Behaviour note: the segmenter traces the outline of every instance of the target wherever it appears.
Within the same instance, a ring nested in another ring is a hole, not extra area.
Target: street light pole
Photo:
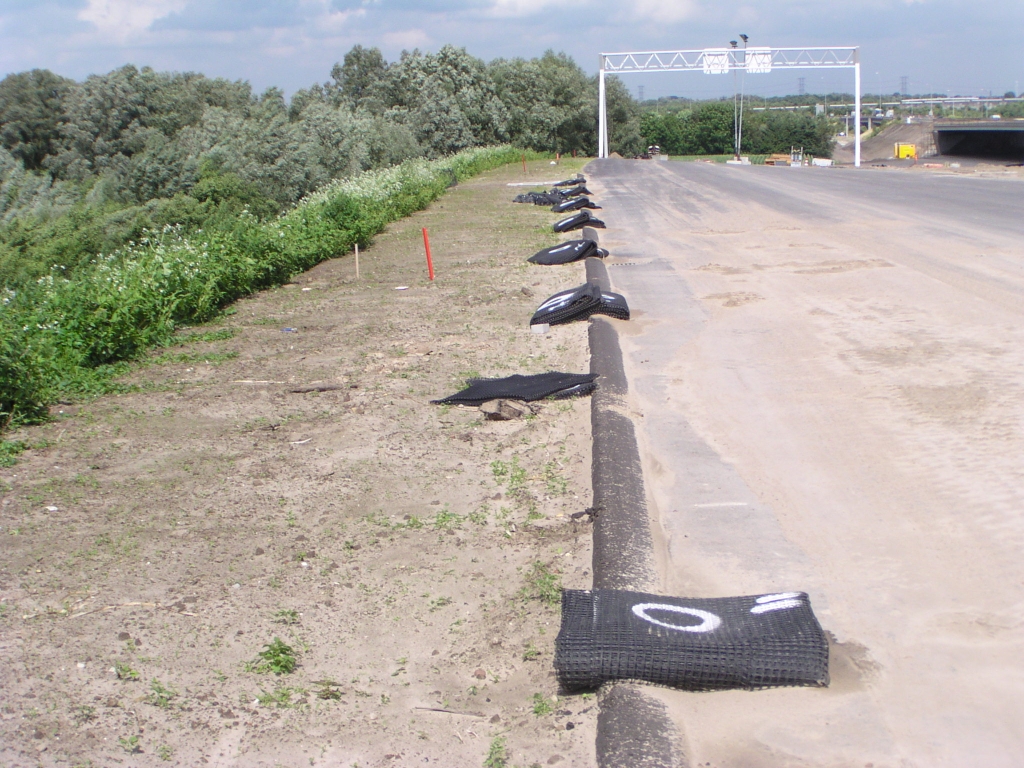
[[[738,130],[737,90],[736,81],[736,67],[731,67],[733,72],[734,80],[734,123],[733,127],[734,151],[734,156],[737,161],[739,158]],[[734,51],[738,46],[738,41],[732,40],[729,44]],[[733,62],[735,65],[735,52],[733,55]]]
[[[746,53],[748,38],[747,34],[741,34],[740,37],[742,39],[744,47],[743,60],[743,69],[740,76],[740,93],[739,114],[738,135],[736,145],[736,156],[738,160],[740,156],[742,148],[742,131],[744,98],[745,80],[746,64]]]

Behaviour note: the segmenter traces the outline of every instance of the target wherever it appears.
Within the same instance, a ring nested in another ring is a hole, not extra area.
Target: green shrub
[[[506,146],[468,150],[438,161],[411,160],[394,167],[331,182],[277,218],[266,222],[244,209],[224,227],[187,233],[181,226],[168,225],[158,232],[149,231],[113,253],[97,256],[70,273],[61,268],[16,291],[6,291],[0,309],[0,418],[38,418],[59,394],[95,390],[97,368],[132,359],[151,346],[168,343],[177,327],[207,321],[233,300],[284,281],[326,259],[348,252],[356,243],[364,247],[391,222],[423,208],[444,193],[454,175],[459,180],[519,159],[520,150]],[[207,201],[236,183],[220,176],[219,187],[212,184]]]

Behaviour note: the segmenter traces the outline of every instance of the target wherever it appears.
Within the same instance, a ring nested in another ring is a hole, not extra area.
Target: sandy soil
[[[583,280],[583,266],[533,267],[525,257],[554,241],[548,210],[511,204],[510,181],[554,179],[576,169],[537,163],[527,174],[512,166],[462,184],[423,213],[395,225],[362,257],[358,283],[351,256],[324,263],[285,286],[239,302],[218,324],[182,333],[182,344],[156,354],[130,378],[141,391],[53,409],[55,421],[12,436],[36,446],[2,474],[0,592],[0,762],[4,766],[220,765],[261,766],[473,766],[530,765],[586,766],[594,764],[595,698],[558,698],[551,662],[558,621],[557,586],[590,587],[590,529],[568,515],[589,505],[589,400],[546,403],[532,419],[485,422],[477,409],[438,407],[427,401],[455,392],[467,376],[587,369],[585,325],[563,326],[542,337],[529,332],[527,318],[545,296]],[[260,658],[276,638],[291,649],[298,667],[280,675],[259,668],[288,657]],[[420,236],[429,226],[438,280],[427,284]]]

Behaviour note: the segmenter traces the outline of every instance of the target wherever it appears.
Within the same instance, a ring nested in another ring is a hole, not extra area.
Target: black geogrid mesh
[[[557,203],[552,206],[551,211],[557,213],[562,213],[581,209],[585,208],[590,209],[601,209],[601,206],[594,203],[586,196],[578,196],[580,197],[571,198]]]
[[[470,379],[466,389],[442,399],[430,402],[437,404],[451,404],[478,405],[494,399],[513,399],[527,401],[535,401],[550,397],[560,399],[588,394],[596,388],[594,381],[598,374],[577,374],[558,372],[549,372],[544,374],[526,375],[518,374],[500,379]]]
[[[551,206],[563,202],[565,198],[561,195],[556,193],[529,192],[517,195],[513,198],[513,202],[518,203],[531,203],[536,205]]]
[[[580,174],[573,178],[557,182],[552,185],[555,187],[571,187],[586,183],[586,180],[584,176]]]
[[[825,686],[829,683],[827,641],[804,592],[711,599],[687,599],[616,590],[599,589],[590,591],[564,590],[562,596],[562,617],[554,663],[562,687],[568,691],[593,689],[608,681],[634,679],[692,690],[786,686]]]
[[[553,224],[553,228],[555,232],[565,232],[581,228],[585,226],[589,226],[597,228],[605,228],[604,222],[592,216],[588,210],[582,210]]]
[[[581,195],[589,195],[594,194],[588,190],[585,185],[581,184],[577,186],[557,190],[563,197],[573,197]]]
[[[533,263],[547,265],[565,264],[580,260],[593,255],[598,255],[598,248],[597,243],[589,239],[578,239],[569,241],[541,250],[527,260]]]
[[[592,314],[604,314],[620,319],[629,320],[629,308],[624,297],[618,294],[601,291],[597,285],[590,283],[552,295],[539,307],[530,320],[530,325],[543,324],[556,325],[589,318]]]

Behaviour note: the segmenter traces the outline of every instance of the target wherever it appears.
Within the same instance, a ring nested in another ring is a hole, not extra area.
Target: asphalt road
[[[635,318],[619,325],[630,391],[629,411],[637,428],[663,588],[667,594],[704,597],[806,590],[822,624],[834,637],[830,688],[691,693],[654,689],[683,731],[690,764],[716,766],[1020,766],[1024,762],[1024,178],[1013,171],[995,179],[938,172],[755,167],[607,160],[588,165],[588,178],[608,228],[602,235],[613,289],[626,294]]]

